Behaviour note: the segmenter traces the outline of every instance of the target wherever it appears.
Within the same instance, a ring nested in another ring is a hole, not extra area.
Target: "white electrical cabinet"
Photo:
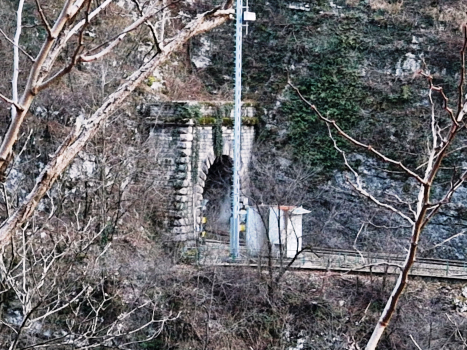
[[[302,207],[288,206],[263,206],[259,208],[248,208],[246,234],[246,243],[249,253],[253,255],[263,255],[267,253],[268,236],[272,246],[272,253],[276,256],[280,256],[281,252],[286,258],[293,258],[297,252],[302,249],[302,223],[303,215],[310,212]]]

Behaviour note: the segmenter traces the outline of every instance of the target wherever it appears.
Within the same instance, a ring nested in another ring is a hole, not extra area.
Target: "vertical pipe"
[[[235,70],[235,81],[234,134],[233,184],[232,197],[232,214],[231,223],[230,246],[230,250],[231,258],[235,260],[238,256],[239,250],[239,205],[240,183],[239,175],[240,167],[240,157],[241,111],[241,94],[242,54],[242,28],[243,6],[242,0],[236,0],[236,47]]]

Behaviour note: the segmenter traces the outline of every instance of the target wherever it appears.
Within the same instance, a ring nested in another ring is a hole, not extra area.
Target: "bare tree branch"
[[[178,1],[171,2],[170,4],[166,4],[165,0],[164,0],[161,8],[160,11],[163,11],[163,17],[161,21],[162,22],[161,27],[161,33],[159,39],[156,32],[157,31],[155,27],[150,21],[146,21],[145,23],[148,27],[153,37],[154,45],[157,49],[156,53],[157,53],[161,52],[160,43],[163,43],[164,38],[163,36],[165,29],[165,24],[166,18],[165,20],[166,12],[167,8],[172,5]],[[143,9],[141,5],[138,0],[133,0],[141,16],[143,15]]]
[[[446,157],[447,156],[451,154],[455,153],[467,148],[467,146],[462,146],[446,153]],[[421,164],[415,169],[418,170],[423,167],[427,165],[428,162],[425,162]],[[439,152],[435,157],[439,156]]]
[[[409,336],[412,341],[417,348],[418,350],[422,350],[422,349],[415,340],[411,334]]]
[[[158,7],[160,6],[153,5],[145,14],[126,28],[122,33],[118,35],[113,39],[111,39],[107,46],[99,52],[93,55],[81,55],[78,59],[82,62],[91,62],[99,59],[111,52],[115,46],[117,46],[125,37],[128,33],[134,30],[144,23],[150,18],[162,10]],[[97,48],[90,51],[94,51],[108,43],[104,43]]]
[[[335,149],[342,155],[345,164],[347,168],[351,171],[355,178],[356,182],[355,184],[347,178],[350,185],[359,193],[370,200],[378,206],[379,206],[395,213],[404,219],[408,221],[410,225],[414,225],[414,221],[409,217],[394,207],[386,203],[382,202],[363,188],[363,184],[361,178],[355,169],[352,168],[347,159],[345,152],[339,148],[335,139],[332,134],[331,129],[329,124],[326,124],[328,128],[328,132],[329,136],[333,142]]]
[[[19,105],[23,106],[23,110],[18,113],[12,119],[7,131],[4,136],[0,148],[0,175],[3,175],[12,157],[12,149],[17,139],[19,131],[28,110],[37,92],[37,84],[43,68],[43,65],[47,58],[58,36],[62,31],[68,20],[75,15],[82,7],[86,0],[78,0],[73,4],[72,0],[67,0],[52,29],[36,58],[30,72],[25,88],[24,92],[19,100]]]
[[[85,13],[85,20],[84,18],[85,23],[81,26],[78,37],[78,44],[74,51],[74,53],[69,63],[63,69],[58,71],[55,75],[49,78],[49,79],[38,86],[37,91],[39,92],[47,88],[51,85],[58,81],[65,75],[69,73],[77,63],[79,60],[80,55],[83,50],[84,46],[84,32],[86,28],[89,24],[89,9],[92,2],[91,0],[87,0],[88,2],[87,9]]]
[[[422,73],[429,82],[429,100],[431,107],[430,125],[431,133],[431,142],[428,146],[428,159],[424,164],[424,174],[423,178],[403,165],[402,163],[386,157],[382,153],[375,150],[370,146],[356,140],[342,130],[335,121],[324,117],[315,106],[304,98],[296,87],[289,83],[303,102],[309,106],[328,127],[329,134],[334,143],[334,147],[344,156],[344,161],[347,167],[355,176],[357,183],[352,185],[359,193],[370,199],[379,206],[390,210],[407,219],[411,224],[411,235],[410,246],[407,250],[407,254],[398,278],[369,340],[366,346],[366,350],[375,350],[395,311],[399,300],[408,282],[408,277],[415,260],[421,233],[429,221],[442,205],[450,201],[454,193],[464,182],[467,178],[467,170],[463,173],[457,181],[453,182],[441,201],[435,204],[430,202],[430,196],[433,189],[433,185],[442,163],[448,153],[448,149],[453,143],[457,135],[462,128],[461,123],[467,111],[467,101],[464,102],[463,89],[465,70],[465,54],[467,50],[467,26],[463,26],[464,43],[460,53],[462,67],[458,90],[458,109],[456,115],[448,105],[448,100],[442,89],[433,85],[432,77]],[[420,183],[413,220],[395,208],[379,201],[364,190],[357,172],[350,166],[343,151],[339,149],[336,142],[332,137],[331,126],[340,135],[352,144],[369,151],[383,161],[399,166],[405,173],[414,178]],[[448,131],[444,133],[437,125],[435,113],[435,107],[432,97],[433,92],[439,93],[444,101],[443,107],[450,116],[451,121]]]
[[[365,259],[363,255],[359,249],[357,247],[357,242],[360,235],[360,234],[364,228],[366,228],[367,223],[363,223],[365,224],[362,224],[354,240],[353,245],[354,250],[358,253],[363,262],[365,262]]]
[[[34,58],[27,53],[21,46],[18,46],[19,50],[32,62],[34,62]],[[4,36],[7,41],[14,45],[15,45],[15,42],[8,37],[4,31],[0,28],[0,33]]]
[[[460,52],[461,67],[460,70],[460,77],[458,87],[458,93],[457,116],[456,121],[462,120],[462,117],[460,117],[461,112],[466,113],[466,107],[464,103],[464,94],[463,90],[465,79],[465,64],[466,66],[465,58],[465,54],[467,50],[467,25],[464,25],[462,29],[463,33],[463,46]]]
[[[461,187],[463,183],[467,180],[467,169],[455,183],[451,185],[450,189],[446,192],[445,196],[438,202],[437,203],[433,203],[429,209],[430,209],[430,213],[428,214],[426,219],[424,225],[425,226],[439,210],[442,206],[442,205],[447,204],[451,201],[452,197],[459,187]]]
[[[416,219],[412,229],[411,242],[402,270],[378,322],[366,347],[366,350],[374,350],[387,326],[396,308],[398,302],[407,284],[409,272],[412,266],[415,261],[420,235],[423,229],[432,215],[427,215],[428,210],[431,208],[430,199],[430,194],[433,182],[439,170],[448,148],[451,145],[460,129],[459,123],[463,118],[463,112],[467,107],[467,102],[461,107],[455,119],[451,118],[452,122],[450,129],[439,154],[436,158],[437,134],[434,130],[434,115],[433,102],[431,99],[431,91],[439,91],[439,89],[435,88],[430,79],[430,101],[432,105],[432,131],[433,145],[425,171],[425,182],[420,187],[417,206]],[[464,35],[464,44],[461,53],[461,63],[465,64],[464,58],[467,47],[467,26],[464,25],[463,29]],[[447,195],[450,200],[452,195],[449,190]],[[460,79],[461,83],[463,82],[463,75]],[[461,73],[464,74],[464,66]],[[459,89],[459,93],[462,93],[462,89]],[[463,96],[457,98],[461,100]],[[445,109],[449,108],[445,105]],[[448,99],[445,99],[446,104]]]
[[[17,110],[21,112],[22,111],[24,110],[24,107],[23,107],[17,103],[3,95],[4,94],[0,94],[0,99],[1,99],[9,104],[13,105]]]
[[[57,178],[61,174],[87,142],[97,131],[106,120],[119,106],[123,101],[137,86],[151,75],[155,68],[167,60],[171,53],[179,49],[189,39],[194,36],[210,30],[228,21],[233,13],[233,10],[215,10],[199,15],[181,30],[175,38],[163,48],[162,53],[153,58],[132,74],[115,92],[108,96],[101,106],[88,120],[78,119],[73,129],[38,177],[35,186],[15,212],[0,227],[0,247],[6,246],[12,233],[32,215],[40,200],[50,188]]]
[[[465,234],[466,230],[464,230],[462,231],[457,233],[440,242],[429,248],[423,251],[425,252],[436,249],[438,247],[442,246],[446,243],[456,238]]]
[[[73,36],[78,34],[82,31],[82,27],[84,26],[101,12],[109,5],[114,1],[112,0],[106,0],[95,9],[91,12],[87,18],[83,19],[76,24],[69,30],[64,32],[64,35],[59,38],[56,42],[43,66],[43,72],[46,73],[50,72],[57,59],[59,55],[63,50],[65,46],[68,42]]]

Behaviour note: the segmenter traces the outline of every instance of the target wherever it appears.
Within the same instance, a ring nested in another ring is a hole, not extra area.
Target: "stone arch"
[[[229,159],[233,165],[233,129],[229,127],[222,127],[222,131],[223,145],[221,154],[216,157],[212,137],[212,127],[200,127],[199,131],[202,136],[202,140],[200,144],[198,167],[198,174],[195,187],[196,196],[193,203],[193,220],[196,220],[196,224],[199,224],[201,219],[201,206],[210,169],[215,166],[218,159]],[[254,127],[248,126],[243,126],[241,136],[241,153],[240,184],[243,189],[248,183],[248,167],[251,157],[254,139]],[[224,222],[223,228],[219,231],[228,231],[226,222]],[[221,239],[224,234],[222,233],[213,238]],[[230,197],[231,187],[228,192]]]

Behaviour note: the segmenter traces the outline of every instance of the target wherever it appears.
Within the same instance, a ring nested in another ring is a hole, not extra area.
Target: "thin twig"
[[[36,5],[42,21],[44,25],[49,36],[53,35],[52,34],[51,28],[48,22],[44,13],[41,4],[40,6],[39,0],[35,0]]]
[[[16,45],[21,52],[26,56],[28,57],[31,62],[34,62],[35,60],[32,56],[27,53],[21,46]],[[14,45],[15,45],[14,41],[9,38],[4,31],[0,28],[0,33],[4,36],[7,41]]]
[[[122,32],[106,42],[89,51],[87,55],[81,55],[79,59],[82,62],[89,62],[94,61],[101,58],[107,54],[112,51],[113,48],[119,44],[128,33],[138,28],[141,24],[145,23],[148,19],[152,17],[161,11],[161,9],[154,6],[152,6],[145,15],[141,17],[126,28]],[[93,55],[88,54],[97,50],[105,46],[107,46],[99,52]]]
[[[425,252],[436,249],[437,247],[441,246],[455,238],[456,238],[465,234],[466,230],[462,230],[464,231],[458,232],[458,233],[451,236],[441,242],[437,244],[432,247],[429,248],[424,251]]]
[[[467,146],[462,146],[446,153],[446,156],[450,155],[454,153],[462,150],[466,148],[467,148]],[[427,165],[428,161],[425,162],[419,165],[416,169],[417,170],[418,170],[423,167]],[[435,157],[439,156],[439,152]]]
[[[26,149],[28,143],[33,133],[33,129],[31,128],[27,137],[23,144],[23,145],[19,153],[18,152],[13,160],[13,163],[10,168],[6,176],[7,177],[8,177],[12,169],[14,168],[15,164],[17,161],[21,156]],[[24,134],[25,133],[23,133],[20,138],[23,138]]]
[[[355,271],[363,270],[363,269],[375,267],[382,266],[394,267],[400,270],[403,270],[403,266],[396,264],[388,262],[380,262],[378,263],[373,263],[359,266],[359,267],[354,268],[350,269],[344,273],[342,274],[344,275],[352,272]]]
[[[11,83],[12,89],[12,101],[16,103],[18,102],[18,87],[19,65],[20,61],[19,54],[19,41],[21,36],[22,26],[22,13],[24,4],[24,0],[20,0],[18,6],[16,24],[16,30],[14,38],[13,57],[13,74]],[[11,120],[15,120],[18,110],[15,108],[11,108]]]
[[[463,105],[463,88],[465,77],[465,55],[467,48],[467,24],[464,24],[462,28],[464,39],[464,43],[462,48],[460,52],[461,65],[460,74],[460,78],[458,86],[458,103],[457,110],[458,116],[460,113],[464,106]]]
[[[377,228],[390,229],[388,230],[406,229],[412,227],[407,225],[390,226],[382,225],[378,225],[374,223],[371,220],[367,223],[370,225]]]
[[[365,226],[366,228],[367,223],[363,223],[365,224],[362,224],[356,236],[353,244],[353,248],[357,251],[361,258],[364,263],[365,261],[365,259],[363,255],[359,249],[357,247],[357,243],[359,236],[362,231]]]
[[[467,169],[453,185],[452,183],[450,188],[445,195],[440,201],[436,203],[432,203],[430,209],[432,211],[428,214],[423,225],[425,226],[437,212],[438,212],[442,205],[449,203],[451,201],[452,197],[457,189],[467,180]]]
[[[344,160],[344,163],[348,169],[352,172],[355,178],[356,182],[357,183],[353,183],[348,177],[346,177],[348,182],[356,191],[376,204],[377,206],[385,208],[397,214],[409,222],[410,226],[414,224],[414,221],[409,217],[394,207],[386,203],[384,203],[379,200],[374,196],[364,189],[361,178],[357,172],[352,167],[349,163],[346,156],[345,152],[339,148],[335,139],[332,134],[330,124],[326,123],[328,130],[328,134],[334,145],[334,147],[342,156]]]
[[[440,93],[441,96],[443,100],[443,108],[449,115],[451,119],[454,124],[458,125],[458,123],[453,111],[448,105],[448,101],[449,101],[448,97],[446,96],[442,87],[434,86],[433,83],[433,77],[430,75],[423,72],[420,72],[421,75],[428,79],[430,86],[430,90],[433,90],[439,93]]]
[[[41,84],[37,87],[37,91],[41,91],[45,89],[56,82],[60,79],[65,75],[69,73],[77,63],[82,52],[84,47],[84,32],[89,24],[89,11],[92,0],[87,0],[87,8],[85,12],[85,21],[80,30],[78,38],[78,44],[74,51],[73,55],[69,64],[56,73],[56,74]]]
[[[2,189],[2,193],[4,198],[6,210],[7,219],[8,218],[10,217],[10,209],[9,202],[6,190],[6,187],[4,183],[1,183]]]
[[[422,349],[417,343],[411,334],[409,336],[412,341],[414,344],[418,349],[418,350],[422,350]]]
[[[24,111],[24,107],[23,107],[19,104],[8,98],[2,94],[0,94],[0,99],[1,99],[10,104],[14,106],[17,110],[18,111]]]
[[[162,40],[159,40],[157,36],[156,29],[153,24],[149,21],[144,22],[148,27],[149,28],[152,35],[154,41],[154,45],[156,48],[156,54],[160,53],[162,51],[159,43],[163,41],[163,36],[161,35]],[[138,0],[133,0],[141,16],[143,15],[143,10]],[[163,16],[165,15],[165,9],[167,8],[175,2],[173,2],[168,5],[162,7],[161,9],[163,11]],[[164,24],[165,19],[163,18],[162,20]],[[164,32],[161,29],[161,34]]]

